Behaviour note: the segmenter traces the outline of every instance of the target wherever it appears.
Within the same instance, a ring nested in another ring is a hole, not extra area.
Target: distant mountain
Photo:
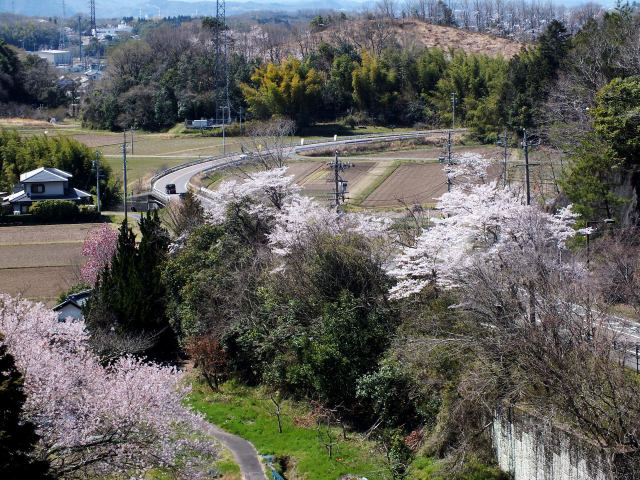
[[[116,18],[128,16],[157,17],[159,13],[161,17],[184,15],[215,15],[216,1],[190,0],[172,0],[168,1],[156,0],[96,0],[96,17],[101,18]],[[310,2],[303,0],[277,0],[273,2],[266,0],[232,1],[226,1],[226,11],[228,16],[259,10],[266,11],[290,11],[323,9],[342,10],[347,11],[357,9],[363,5],[375,5],[375,0],[326,0]],[[0,12],[11,12],[13,7],[18,14],[39,16],[62,16],[62,0],[0,0]],[[89,14],[89,0],[65,0],[67,16],[78,14]],[[556,4],[571,7],[587,3],[590,0],[568,0],[562,1],[555,0]],[[614,7],[616,0],[602,0],[597,2],[608,8]]]
[[[215,15],[216,1],[180,1],[140,0],[96,0],[96,18],[116,18],[128,16],[139,17],[147,17],[189,15]],[[318,9],[352,10],[361,6],[366,0],[324,0],[320,2],[310,2],[302,0],[279,0],[272,2],[265,0],[253,0],[251,1],[226,1],[226,11],[228,16],[256,10],[287,11]],[[62,16],[62,0],[0,0],[0,12],[12,12],[12,3],[17,14],[40,16]],[[65,0],[66,15],[83,14],[87,15],[89,11],[89,0]]]

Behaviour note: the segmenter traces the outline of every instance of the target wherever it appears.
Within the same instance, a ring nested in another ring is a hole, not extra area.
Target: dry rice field
[[[404,203],[411,205],[418,204],[434,203],[436,198],[447,191],[446,176],[440,164],[433,163],[429,164],[403,164],[397,167],[390,176],[359,205],[368,208],[398,206]]]
[[[51,306],[59,294],[78,281],[79,270],[85,261],[81,254],[83,241],[89,231],[100,224],[69,224],[30,226],[0,226],[0,293],[7,293],[33,299],[41,300]]]
[[[16,269],[0,269],[0,293],[7,293],[14,296],[19,295],[25,298],[33,299],[42,301],[49,306],[53,306],[59,294],[72,286],[77,280],[80,266],[58,266],[56,267],[39,267]]]
[[[323,163],[305,178],[297,181],[302,187],[305,194],[322,197],[328,197],[333,190],[334,173],[332,167]],[[348,190],[351,196],[364,183],[375,181],[375,172],[378,162],[372,161],[359,161],[351,164],[351,166],[340,173],[341,178],[348,182]]]

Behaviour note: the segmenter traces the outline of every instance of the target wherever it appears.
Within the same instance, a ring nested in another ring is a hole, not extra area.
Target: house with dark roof
[[[74,320],[79,320],[84,319],[82,312],[82,308],[86,303],[92,292],[92,288],[78,293],[69,295],[68,295],[65,301],[55,306],[52,310],[58,314],[58,320],[63,321],[71,317]]]
[[[34,202],[46,200],[67,200],[82,204],[89,202],[93,197],[87,192],[69,186],[69,179],[73,178],[70,173],[51,167],[40,167],[40,168],[24,173],[20,175],[20,183],[23,189],[3,198],[2,206],[10,206],[15,214],[28,213],[30,207]]]

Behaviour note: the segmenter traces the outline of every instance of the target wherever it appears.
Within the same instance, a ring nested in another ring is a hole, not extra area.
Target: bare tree
[[[177,237],[189,233],[195,228],[204,223],[204,211],[199,200],[192,192],[188,191],[183,198],[176,200],[171,200],[166,207],[164,220],[167,224],[170,231]]]
[[[277,168],[284,166],[290,153],[289,143],[295,130],[295,122],[284,117],[276,117],[267,121],[254,124],[248,129],[248,138],[241,148],[247,155],[252,164],[256,164],[266,169]]]
[[[194,338],[187,344],[185,350],[194,362],[194,366],[197,368],[209,387],[214,391],[218,391],[220,379],[225,374],[226,360],[226,353],[220,342],[220,334],[212,332],[204,336]]]

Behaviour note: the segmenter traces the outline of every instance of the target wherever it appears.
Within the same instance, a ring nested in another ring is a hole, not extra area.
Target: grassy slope
[[[196,387],[191,398],[191,404],[199,411],[203,412],[209,421],[232,433],[239,435],[253,443],[260,454],[272,454],[289,457],[299,478],[303,477],[308,480],[334,480],[342,475],[350,473],[373,479],[382,479],[386,470],[382,456],[373,453],[373,444],[364,441],[355,434],[349,435],[349,440],[340,442],[334,449],[333,459],[329,459],[326,448],[321,442],[313,421],[309,421],[308,409],[289,401],[282,401],[282,415],[283,433],[279,435],[273,404],[265,391],[236,386],[229,382],[222,387],[221,393],[213,393],[204,387]],[[338,436],[338,430],[333,430],[334,436]],[[287,471],[289,479],[292,472]]]

